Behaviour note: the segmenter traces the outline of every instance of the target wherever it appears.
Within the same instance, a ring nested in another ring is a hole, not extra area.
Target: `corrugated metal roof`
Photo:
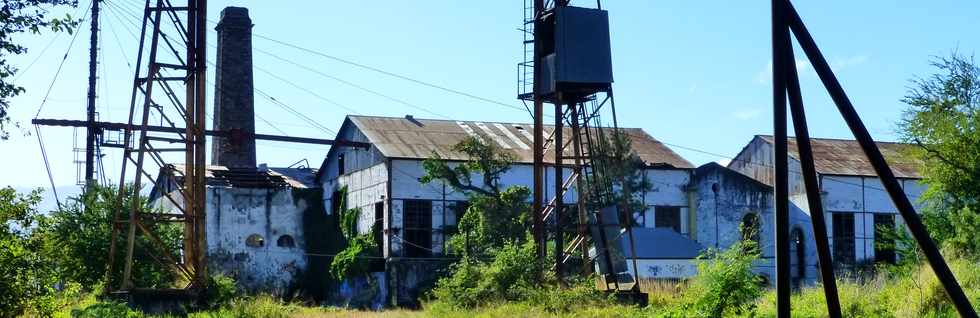
[[[532,124],[477,121],[464,121],[395,117],[347,116],[354,125],[360,129],[374,146],[386,157],[421,159],[430,158],[434,152],[449,160],[467,160],[460,154],[450,150],[453,146],[468,136],[475,136],[487,142],[493,143],[514,154],[520,163],[533,163],[532,138]],[[647,165],[664,165],[676,168],[693,169],[693,165],[663,144],[637,128],[621,128],[631,138],[633,150]],[[553,162],[554,157],[553,146],[545,154],[545,162]],[[570,128],[566,127],[563,132],[566,139],[573,134]],[[550,137],[554,126],[546,126],[545,135]],[[572,157],[572,150],[569,146],[565,154]]]
[[[815,168],[819,174],[840,175],[877,176],[859,143],[855,140],[811,138]],[[896,177],[903,178],[922,178],[918,169],[922,166],[922,162],[905,154],[906,149],[914,145],[891,142],[875,142]],[[791,156],[798,159],[799,155],[795,137],[788,139],[788,149]],[[773,144],[773,136],[768,135],[757,136],[769,144]]]

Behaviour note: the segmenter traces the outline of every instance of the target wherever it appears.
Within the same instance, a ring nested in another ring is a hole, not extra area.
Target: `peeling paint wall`
[[[214,272],[221,272],[236,278],[240,286],[250,290],[258,290],[276,293],[283,292],[290,287],[296,274],[305,269],[306,263],[303,246],[302,214],[309,204],[303,200],[295,200],[290,188],[256,189],[208,187],[207,192],[207,242],[209,269]],[[245,240],[254,235],[262,239],[262,246],[248,246]],[[281,238],[286,243],[284,236],[291,236],[293,247],[277,245]]]
[[[772,188],[737,172],[717,165],[712,169],[709,165],[698,168],[694,183],[697,214],[696,240],[707,248],[726,249],[742,239],[741,226],[746,215],[755,214],[758,218],[760,229],[759,242],[762,253],[761,259],[756,262],[755,271],[772,279],[775,275],[774,259],[775,255],[774,214]],[[812,227],[808,214],[796,204],[791,202],[790,207],[790,230],[800,230],[804,238],[802,246],[792,246],[791,261],[792,277],[797,278],[802,277],[801,281],[812,282],[817,278],[816,266],[817,262]],[[795,255],[795,248],[803,248],[803,256],[802,260]]]

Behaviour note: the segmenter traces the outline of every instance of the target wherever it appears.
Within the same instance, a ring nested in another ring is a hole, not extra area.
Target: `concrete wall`
[[[637,273],[641,279],[677,279],[691,277],[697,275],[697,269],[698,261],[690,259],[637,259],[637,266],[639,270]],[[633,273],[633,262],[629,258],[626,262],[627,266],[627,273]]]
[[[362,234],[369,233],[375,221],[375,204],[381,203],[384,210],[380,221],[385,224],[384,216],[387,215],[388,207],[386,203],[386,197],[388,181],[388,168],[384,162],[348,172],[333,179],[326,179],[322,184],[322,190],[324,194],[324,205],[328,213],[333,213],[332,208],[335,194],[345,186],[347,187],[345,201],[348,208],[357,208],[361,210],[358,221],[358,232]],[[387,240],[382,241],[383,251],[387,251]],[[382,231],[387,228],[383,226]]]
[[[306,268],[306,257],[304,253],[303,213],[311,204],[301,199],[295,199],[290,188],[257,189],[208,187],[207,192],[207,244],[210,271],[222,272],[236,278],[240,286],[250,290],[259,290],[269,292],[282,292],[293,283],[294,275]],[[246,246],[246,240],[253,235],[260,236],[265,243],[260,246]],[[277,246],[277,241],[285,235],[292,236],[294,246]]]
[[[755,213],[760,223],[760,237],[761,259],[757,261],[755,271],[770,278],[775,278],[774,258],[775,254],[774,221],[774,212],[772,191],[770,187],[732,170],[719,166],[708,168],[704,166],[696,171],[697,175],[694,183],[696,210],[696,240],[707,248],[726,249],[741,240],[742,236],[740,229],[746,215]],[[817,262],[812,227],[809,216],[805,211],[795,204],[790,203],[790,228],[799,230],[804,238],[802,246],[804,256],[802,262],[793,253],[791,259],[794,278],[801,278],[799,268],[803,267],[802,281],[814,281],[817,275],[816,268]],[[790,246],[794,250],[799,246]]]

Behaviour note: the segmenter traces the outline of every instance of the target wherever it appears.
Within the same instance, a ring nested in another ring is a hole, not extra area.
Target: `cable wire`
[[[77,37],[81,32],[75,32],[72,38],[66,51],[61,60],[53,78],[46,91],[44,98],[39,106],[34,118],[38,117],[43,109],[53,88],[70,53],[75,41]],[[80,24],[88,19],[88,10],[79,22]]]

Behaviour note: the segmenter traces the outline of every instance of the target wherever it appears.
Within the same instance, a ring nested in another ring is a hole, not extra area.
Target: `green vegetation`
[[[459,163],[451,163],[436,153],[422,163],[426,173],[419,181],[427,183],[437,180],[444,182],[457,191],[467,194],[469,205],[457,225],[460,235],[453,236],[450,240],[450,247],[468,259],[464,264],[474,262],[478,259],[492,258],[497,249],[509,244],[520,244],[526,241],[530,223],[529,206],[526,199],[530,196],[530,190],[523,186],[512,186],[501,190],[500,177],[510,169],[511,163],[516,160],[514,155],[492,144],[486,143],[474,137],[467,137],[451,149],[466,156],[467,160]],[[474,183],[473,177],[478,177],[480,182]]]
[[[340,230],[346,243],[346,247],[335,256],[330,265],[330,272],[336,280],[341,281],[347,278],[357,277],[369,273],[370,257],[377,257],[380,255],[378,243],[374,241],[374,233],[358,234],[357,226],[361,211],[361,208],[348,208],[346,202],[347,188],[345,185],[340,191]]]
[[[66,31],[71,34],[79,21],[66,14],[64,18],[48,18],[52,13],[52,9],[60,7],[77,7],[77,0],[5,0],[0,8],[0,51],[0,140],[8,139],[11,121],[8,115],[10,100],[25,91],[23,87],[16,85],[16,75],[19,70],[15,66],[8,64],[7,57],[27,53],[28,49],[14,40],[18,35],[27,32],[39,34],[43,28],[56,32]]]
[[[917,145],[911,154],[925,163],[922,173],[925,182],[929,187],[922,200],[927,204],[924,219],[936,240],[958,252],[980,257],[980,240],[976,236],[980,228],[980,149],[980,69],[972,59],[954,53],[947,57],[936,58],[932,63],[936,70],[935,74],[914,80],[904,102],[909,106],[899,126],[903,140]]]

